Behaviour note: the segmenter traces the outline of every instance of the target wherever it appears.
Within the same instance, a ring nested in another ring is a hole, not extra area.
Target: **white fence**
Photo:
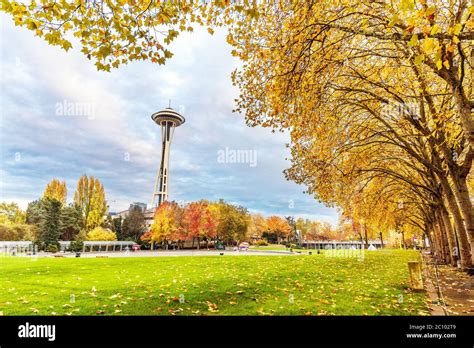
[[[136,243],[132,241],[84,241],[83,252],[118,251],[122,251],[131,250],[131,247]],[[0,253],[3,253],[13,255],[21,254],[36,253],[37,249],[31,241],[0,241]],[[59,241],[60,251],[64,252],[69,248],[71,241]]]

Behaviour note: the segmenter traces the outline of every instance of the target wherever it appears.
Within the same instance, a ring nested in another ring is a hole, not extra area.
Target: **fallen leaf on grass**
[[[206,303],[208,306],[208,311],[213,312],[218,312],[219,310],[218,311],[218,306],[215,304],[209,301],[206,301]]]

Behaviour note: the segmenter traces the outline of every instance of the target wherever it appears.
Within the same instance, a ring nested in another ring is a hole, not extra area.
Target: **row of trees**
[[[234,54],[244,61],[242,68],[233,74],[233,81],[240,89],[237,111],[244,113],[249,125],[289,129],[291,136],[292,166],[286,172],[287,178],[307,186],[308,192],[324,203],[341,208],[346,221],[360,231],[398,231],[401,235],[410,234],[428,238],[438,261],[454,264],[459,257],[463,269],[471,268],[474,245],[474,211],[471,199],[473,190],[472,163],[474,154],[473,81],[474,6],[468,1],[407,0],[393,1],[341,0],[337,1],[280,2],[274,6],[263,5],[256,8],[258,16],[229,22],[230,32],[228,42],[234,46]]]
[[[41,249],[53,249],[58,246],[58,240],[93,239],[93,235],[88,237],[88,232],[98,228],[104,224],[104,218],[107,212],[104,188],[98,179],[84,175],[79,179],[72,204],[67,206],[67,190],[66,183],[55,179],[48,183],[41,199],[29,203],[25,213],[14,203],[2,203],[0,207],[2,211],[0,223],[0,240],[34,240]]]
[[[151,229],[141,236],[140,240],[153,244],[157,243],[161,244],[166,248],[172,242],[182,248],[185,241],[192,240],[192,246],[200,247],[200,241],[205,241],[207,245],[211,241],[219,241],[229,244],[237,244],[243,241],[249,241],[253,242],[261,240],[271,243],[288,243],[303,240],[361,240],[368,245],[368,241],[381,236],[366,226],[364,228],[342,221],[340,225],[335,228],[330,224],[326,222],[313,221],[301,218],[273,216],[265,217],[260,214],[250,214],[245,207],[231,205],[221,200],[217,202],[210,202],[203,200],[182,206],[174,202],[164,202],[156,211]]]
[[[0,240],[31,240],[39,242],[44,249],[60,240],[130,240],[152,244],[161,244],[165,247],[173,242],[182,247],[185,240],[192,240],[193,245],[200,246],[200,242],[221,241],[228,244],[233,244],[243,241],[264,240],[271,243],[297,241],[297,230],[304,240],[343,240],[353,237],[350,233],[342,232],[341,228],[333,229],[330,224],[299,218],[272,216],[266,217],[260,214],[250,214],[245,207],[232,205],[221,200],[217,202],[200,201],[181,206],[174,202],[165,202],[156,210],[152,227],[148,232],[144,211],[138,206],[132,206],[125,218],[108,216],[104,219],[106,206],[93,204],[93,202],[105,202],[105,196],[102,185],[95,178],[81,177],[78,183],[73,204],[66,205],[67,197],[66,183],[54,179],[48,184],[42,198],[29,204],[25,213],[14,203],[0,203]],[[91,218],[99,215],[98,210],[102,212],[101,219]],[[91,191],[87,194],[83,187],[89,187]],[[101,197],[87,199],[96,195]]]
[[[204,200],[196,202],[192,202],[184,206],[181,206],[175,202],[165,202],[157,208],[151,230],[142,235],[141,240],[148,242],[153,246],[156,243],[161,243],[166,249],[171,242],[175,242],[178,246],[183,247],[186,240],[192,240],[193,247],[196,241],[197,248],[200,248],[201,241],[205,241],[207,245],[211,241],[220,241],[229,244],[246,240],[248,228],[250,221],[250,216],[246,208],[229,204],[221,200],[218,202],[210,202]]]

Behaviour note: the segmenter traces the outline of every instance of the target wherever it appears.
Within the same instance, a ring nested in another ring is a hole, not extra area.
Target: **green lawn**
[[[323,255],[259,256],[229,256],[98,258],[39,258],[35,261],[29,258],[11,257],[0,257],[0,314],[7,315],[202,315],[411,315],[428,314],[424,294],[411,292],[407,287],[408,276],[407,261],[420,258],[415,251],[367,251],[364,259],[327,257]]]

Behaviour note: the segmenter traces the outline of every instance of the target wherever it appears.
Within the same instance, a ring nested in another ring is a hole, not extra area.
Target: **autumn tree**
[[[193,31],[192,23],[204,24],[207,16],[206,5],[200,2],[180,2],[146,1],[140,0],[132,2],[119,1],[101,1],[97,2],[87,1],[60,2],[44,1],[40,4],[30,5],[25,3],[10,1],[3,1],[1,10],[12,16],[16,25],[23,26],[33,31],[36,35],[49,43],[60,47],[67,51],[76,43],[81,46],[81,50],[88,59],[93,60],[98,69],[108,71],[130,61],[141,60],[149,60],[155,63],[164,64],[166,60],[172,57],[172,52],[166,48],[181,32],[189,32]]]
[[[223,241],[229,245],[233,243],[238,243],[245,240],[249,231],[250,217],[248,211],[245,207],[232,205],[221,200],[215,204],[217,204],[219,213],[218,213],[217,238],[222,241]]]
[[[112,231],[99,226],[87,232],[87,240],[92,241],[116,241],[117,239],[116,234]]]
[[[81,212],[83,225],[88,231],[102,224],[107,210],[104,188],[98,179],[91,176],[83,175],[78,181],[76,190],[74,196],[74,204],[78,207]]]
[[[11,202],[13,203],[0,202],[0,209],[1,212],[0,217],[0,224],[16,224],[25,223],[26,219],[26,213],[20,209],[17,203]]]
[[[251,218],[249,222],[248,233],[249,231],[249,236],[252,238],[257,239],[261,238],[263,233],[268,230],[267,222],[265,218],[262,214],[251,214]]]
[[[187,233],[187,236],[193,240],[193,246],[196,239],[198,250],[200,247],[200,242],[202,239],[206,240],[206,244],[209,240],[216,238],[218,233],[217,226],[221,223],[217,219],[218,212],[206,201],[200,201],[198,202],[192,202],[187,205],[184,210],[183,222],[183,226]]]
[[[153,243],[162,243],[165,249],[168,249],[169,242],[173,241],[176,236],[182,228],[178,216],[180,208],[176,202],[172,202],[164,201],[156,210],[153,222],[150,233],[145,236],[145,240],[148,240],[151,244],[153,250]]]
[[[43,198],[50,199],[55,199],[62,203],[63,206],[66,205],[67,195],[67,188],[66,183],[67,182],[63,181],[62,182],[57,179],[52,179],[47,185],[44,192],[43,197]]]
[[[284,237],[285,238],[289,236],[291,232],[291,228],[287,221],[285,219],[278,216],[271,216],[267,218],[267,224],[269,233],[274,234],[277,242],[279,245]]]

